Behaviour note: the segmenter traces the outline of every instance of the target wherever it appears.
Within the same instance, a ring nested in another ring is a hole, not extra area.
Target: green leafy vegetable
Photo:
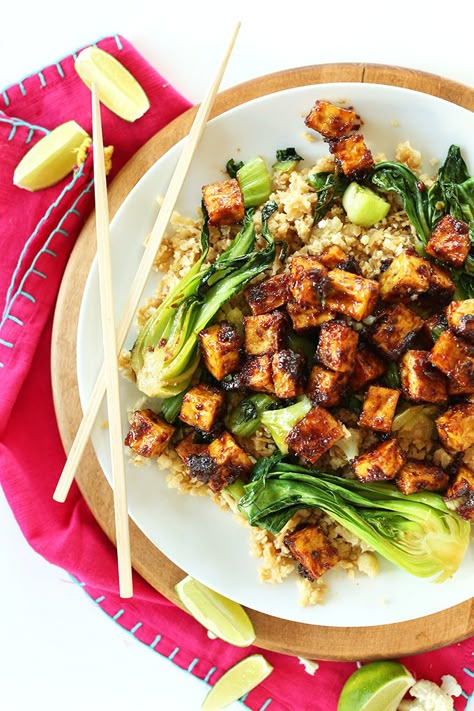
[[[230,412],[225,421],[226,426],[233,434],[243,437],[248,437],[255,433],[260,425],[261,419],[261,415],[268,410],[274,409],[277,404],[276,398],[263,393],[256,393],[245,398]]]
[[[313,219],[315,224],[321,220],[333,205],[337,197],[342,196],[349,184],[350,180],[343,175],[338,173],[325,172],[313,173],[307,177],[307,181],[315,190],[318,194],[318,198]]]
[[[181,408],[183,399],[186,391],[184,389],[183,391],[174,396],[167,398],[163,399],[161,403],[161,413],[165,420],[169,423],[173,423],[179,415]]]
[[[231,158],[227,161],[226,166],[226,172],[228,173],[229,177],[235,179],[240,168],[244,165],[243,161],[238,162]]]
[[[398,365],[394,362],[390,362],[388,365],[383,377],[384,384],[388,387],[394,389],[401,389],[401,382]]]
[[[243,164],[237,172],[236,177],[239,183],[242,193],[245,207],[258,207],[268,200],[271,190],[271,177],[264,160],[259,155],[248,162]]]
[[[405,408],[395,416],[392,425],[393,432],[399,432],[404,430],[414,438],[419,438],[424,440],[428,440],[432,438],[435,430],[435,418],[439,412],[438,407],[431,405],[413,405]]]
[[[261,415],[261,422],[268,431],[283,454],[288,454],[288,446],[286,442],[286,437],[289,431],[308,413],[312,406],[310,400],[303,394],[296,403],[287,407],[265,412]]]
[[[273,165],[272,168],[277,171],[283,172],[287,171],[289,172],[293,171],[297,167],[298,163],[304,159],[295,151],[294,147],[289,147],[285,149],[280,149],[276,151],[276,161]]]

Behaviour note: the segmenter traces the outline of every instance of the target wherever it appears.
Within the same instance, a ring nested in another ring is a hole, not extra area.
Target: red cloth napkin
[[[74,118],[86,131],[91,132],[90,94],[74,72],[74,53],[1,92],[0,100],[0,232],[2,239],[0,282],[0,481],[20,527],[32,547],[47,560],[68,571],[102,609],[143,643],[201,679],[213,684],[225,670],[258,648],[240,650],[218,640],[209,640],[205,629],[155,591],[139,575],[134,575],[134,598],[125,601],[118,596],[116,552],[95,521],[75,484],[65,504],[55,503],[51,497],[66,459],[57,430],[50,380],[50,350],[52,317],[57,291],[70,250],[92,206],[93,197],[90,155],[80,171],[60,184],[38,193],[29,193],[12,186],[13,170],[22,156],[45,133],[64,121]],[[100,40],[97,45],[118,57],[142,85],[151,101],[151,110],[131,126],[103,108],[104,142],[115,146],[112,177],[153,134],[191,105],[165,81],[123,37],[115,36]],[[250,709],[277,711],[334,711],[343,684],[357,664],[323,662],[313,678],[294,657],[262,651],[275,670],[268,679],[246,696],[245,703]],[[463,694],[455,703],[457,711],[464,711],[468,698],[474,698],[474,639],[444,649],[403,660],[415,676],[439,682],[442,674],[452,674],[463,687]]]

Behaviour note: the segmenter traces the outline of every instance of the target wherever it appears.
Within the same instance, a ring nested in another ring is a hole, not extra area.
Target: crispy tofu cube
[[[199,341],[204,364],[209,371],[217,380],[221,380],[227,375],[235,371],[238,367],[240,359],[240,349],[242,345],[242,341],[235,327],[225,321],[213,325],[205,329],[199,333]]]
[[[470,340],[474,340],[474,299],[468,299],[461,301],[452,301],[446,309],[446,317],[449,327],[453,329],[457,335]]]
[[[319,340],[317,348],[317,357],[322,364],[326,367],[337,372],[351,372],[353,369],[359,336],[349,325],[342,321],[335,320],[323,324],[321,327]]]
[[[289,534],[284,537],[284,542],[291,554],[299,563],[299,572],[306,578],[312,581],[320,577],[328,570],[338,563],[340,558],[338,553],[326,535],[322,532],[320,528],[314,525],[310,525],[299,529]]]
[[[310,400],[314,403],[326,407],[332,407],[338,405],[345,391],[348,380],[348,373],[331,371],[319,365],[314,365],[310,373],[307,388],[307,394]]]
[[[194,443],[194,433],[191,432],[176,445],[175,450],[178,455],[185,465],[189,466],[190,461],[190,457],[194,457],[197,455],[209,455],[209,445],[201,443]]]
[[[428,291],[423,295],[431,300],[435,300],[439,303],[440,301],[444,303],[451,299],[456,287],[447,270],[433,263],[430,263],[430,285]]]
[[[474,444],[474,403],[466,403],[455,405],[447,410],[435,420],[439,438],[444,447],[449,450],[455,452],[460,452],[464,451]]]
[[[443,331],[436,341],[428,356],[429,362],[448,377],[448,386],[449,394],[470,394],[474,393],[474,358],[470,354],[468,344],[460,338],[456,336],[450,331]]]
[[[212,491],[217,492],[234,482],[238,478],[240,477],[246,480],[252,469],[253,465],[252,461],[247,453],[242,449],[228,432],[224,431],[220,436],[209,444],[209,455],[215,463],[216,469],[214,475],[210,477],[208,484]]]
[[[289,302],[286,308],[291,320],[294,331],[298,333],[307,331],[335,318],[335,314],[319,306],[314,306],[293,302]]]
[[[329,143],[329,149],[335,158],[345,176],[353,180],[358,180],[363,179],[374,166],[374,162],[372,154],[366,144],[362,135],[358,134],[351,135]]]
[[[273,383],[272,364],[272,356],[268,355],[250,357],[246,358],[239,373],[242,385],[253,391],[260,392],[275,393],[275,388]]]
[[[323,251],[319,257],[320,262],[328,269],[331,270],[340,267],[346,263],[348,259],[348,257],[344,251],[340,247],[336,245],[331,245]]]
[[[328,281],[327,294],[325,300],[325,308],[350,317],[357,321],[361,321],[372,313],[377,302],[379,291],[379,284],[374,280],[368,279],[344,270],[338,269],[333,269],[328,274]]]
[[[399,391],[394,389],[376,386],[370,386],[365,397],[358,424],[362,427],[365,427],[380,432],[390,432],[392,427],[392,423],[400,395]]]
[[[440,492],[447,488],[449,481],[449,475],[440,467],[416,461],[407,461],[397,475],[396,483],[401,492],[407,495],[420,492],[424,490]]]
[[[338,139],[348,134],[358,121],[357,113],[349,109],[345,109],[323,100],[317,100],[311,110],[305,119],[305,125],[319,133],[326,138]]]
[[[304,375],[306,362],[303,356],[289,349],[280,351],[273,356],[272,361],[272,374],[275,393],[278,398],[292,398],[302,394],[304,391]]]
[[[368,482],[389,480],[394,479],[402,467],[406,460],[406,456],[395,438],[392,438],[379,445],[374,449],[364,453],[352,460],[351,465],[356,476],[359,480]]]
[[[423,320],[407,307],[402,304],[397,305],[385,311],[375,323],[371,336],[373,343],[386,355],[393,360],[397,360],[402,353],[409,347],[416,335],[423,326]]]
[[[289,448],[296,452],[301,458],[312,464],[316,462],[318,458],[344,436],[344,432],[341,425],[328,411],[321,407],[317,406],[311,409],[304,418],[297,423],[289,432],[286,439]]]
[[[202,191],[202,195],[204,204],[209,216],[209,224],[216,226],[230,225],[242,221],[245,215],[243,198],[238,181],[235,178],[223,181],[214,183],[203,186]]]
[[[418,402],[426,402],[435,404],[446,402],[448,398],[448,390],[446,376],[429,362],[429,352],[418,350],[408,350],[401,359],[400,364],[400,373],[403,395],[406,399]]]
[[[457,471],[454,479],[446,492],[446,499],[458,498],[464,496],[470,496],[474,495],[474,474],[466,465],[461,464]]]
[[[216,388],[209,385],[199,384],[189,389],[184,396],[179,416],[182,421],[203,431],[208,432],[212,429],[222,410],[224,403],[224,394]]]
[[[136,410],[133,414],[132,421],[124,442],[126,446],[130,447],[135,453],[147,458],[160,456],[163,453],[176,428],[166,422],[159,417],[150,409],[144,409],[142,410]]]
[[[247,354],[257,356],[267,354],[272,354],[284,348],[286,344],[287,325],[287,321],[284,314],[278,311],[267,314],[251,316],[244,317],[244,346]]]
[[[326,277],[328,272],[326,268],[316,257],[306,256],[296,256],[291,260],[289,288],[293,298],[298,304],[305,304],[318,307],[321,307],[321,298],[324,292]]]
[[[458,220],[450,215],[445,215],[437,223],[427,244],[426,249],[426,253],[446,263],[455,268],[461,267],[466,259],[470,249],[469,226],[466,222]]]
[[[259,315],[268,313],[288,303],[291,297],[289,289],[289,273],[282,273],[271,277],[251,286],[245,290],[244,295],[251,310],[253,315]]]
[[[383,360],[373,351],[365,345],[364,345],[356,351],[354,362],[354,368],[351,374],[349,384],[350,389],[355,392],[359,391],[369,383],[377,379],[383,375],[386,370],[386,366]]]
[[[427,292],[430,287],[431,269],[429,261],[415,254],[403,252],[394,258],[387,269],[381,273],[379,278],[380,290],[380,296],[382,300],[391,302],[410,301],[412,297]]]

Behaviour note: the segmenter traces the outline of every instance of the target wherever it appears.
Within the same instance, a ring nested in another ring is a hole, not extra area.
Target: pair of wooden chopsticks
[[[109,221],[100,108],[96,87],[92,86],[92,99],[97,252],[98,257],[103,337],[104,343],[104,361],[53,496],[56,501],[65,502],[99,410],[103,397],[107,391],[108,425],[112,467],[120,597],[129,597],[133,594],[127,501],[117,357],[120,352],[137,309],[157,252],[173,211],[183,183],[204,130],[240,27],[239,22],[234,30],[226,52],[206,95],[200,106],[179,158],[141,261],[127,297],[124,309],[116,330],[113,309],[113,285],[110,254]]]

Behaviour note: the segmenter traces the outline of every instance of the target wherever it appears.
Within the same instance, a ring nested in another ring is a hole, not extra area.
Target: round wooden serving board
[[[261,647],[298,656],[329,660],[363,660],[400,657],[444,646],[474,635],[474,605],[472,599],[447,610],[408,622],[370,627],[337,628],[290,622],[249,610],[257,635],[256,643]],[[474,111],[474,89],[434,75],[399,67],[367,64],[326,64],[288,70],[257,78],[222,92],[216,100],[212,116],[218,115],[242,103],[273,92],[299,86],[331,82],[368,82],[403,87],[434,95]],[[71,336],[76,330],[84,285],[95,253],[95,225],[93,214],[84,227],[69,261],[60,290],[55,317],[52,351],[52,380],[58,424],[65,449],[69,451],[82,416],[76,377],[76,341]],[[121,203],[141,177],[166,151],[187,134],[197,111],[194,107],[179,117],[157,134],[132,158],[115,179],[109,189],[110,216],[114,215]],[[130,529],[133,566],[153,587],[173,602],[179,604],[173,587],[185,574],[159,551],[131,520]],[[111,489],[97,462],[93,449],[89,444],[78,472],[76,480],[95,517],[109,538],[114,541],[113,499]]]

